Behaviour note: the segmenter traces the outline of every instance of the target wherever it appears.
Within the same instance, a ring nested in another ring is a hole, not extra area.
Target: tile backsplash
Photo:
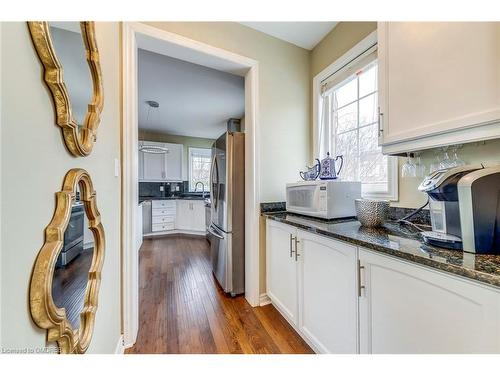
[[[180,195],[188,192],[188,181],[184,181],[180,182],[139,182],[139,197],[151,197],[158,198],[169,197],[175,195]],[[176,191],[177,186],[180,190]]]

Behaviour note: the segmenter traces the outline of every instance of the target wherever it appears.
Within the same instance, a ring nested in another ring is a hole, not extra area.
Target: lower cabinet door
[[[358,301],[357,284],[357,247],[331,239],[299,230],[298,232],[299,246],[299,329],[314,347],[317,352],[324,353],[346,353],[354,354],[358,352],[358,312],[357,305]]]
[[[202,232],[206,232],[205,213],[205,205],[204,201],[200,200],[193,200],[191,203],[192,226],[192,230]]]
[[[294,239],[296,235],[296,228],[271,220],[267,220],[266,248],[267,258],[267,294],[275,306],[290,323],[297,326],[298,322],[297,289],[297,262],[293,252],[294,250]]]
[[[192,224],[192,217],[190,207],[190,202],[187,200],[177,200],[175,228],[179,230],[191,230]]]
[[[369,251],[359,248],[360,263],[363,267],[361,274],[361,283],[364,287],[362,295],[359,300],[360,318],[360,349],[362,353],[500,353],[500,293],[490,288],[465,280]]]

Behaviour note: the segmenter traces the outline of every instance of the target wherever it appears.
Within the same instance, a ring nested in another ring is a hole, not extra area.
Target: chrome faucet
[[[204,200],[205,196],[205,190],[203,182],[199,181],[197,183],[196,181],[195,188],[195,192],[197,192],[198,186],[198,184],[201,184],[202,188],[202,197]]]

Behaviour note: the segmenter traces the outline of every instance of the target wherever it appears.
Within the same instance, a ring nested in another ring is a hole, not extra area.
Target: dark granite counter
[[[493,286],[500,287],[500,255],[479,255],[453,250],[442,249],[430,246],[424,244],[419,233],[410,227],[400,225],[394,222],[387,222],[382,228],[365,228],[354,218],[331,220],[322,220],[284,212],[270,212],[261,214],[270,219],[294,226],[301,229],[350,243],[385,254],[467,278]]]
[[[188,195],[187,196],[183,196],[165,197],[143,197],[139,196],[139,203],[141,203],[145,201],[156,200],[204,200],[208,197],[203,198],[202,196]]]

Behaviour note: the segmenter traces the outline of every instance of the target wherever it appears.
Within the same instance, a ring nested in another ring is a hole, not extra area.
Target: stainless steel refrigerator
[[[223,290],[233,296],[244,293],[245,247],[245,200],[244,195],[245,191],[244,184],[244,133],[238,132],[226,132],[214,142],[212,149],[212,161],[210,177],[211,185],[211,222],[208,228],[211,239],[211,256],[213,273]]]

